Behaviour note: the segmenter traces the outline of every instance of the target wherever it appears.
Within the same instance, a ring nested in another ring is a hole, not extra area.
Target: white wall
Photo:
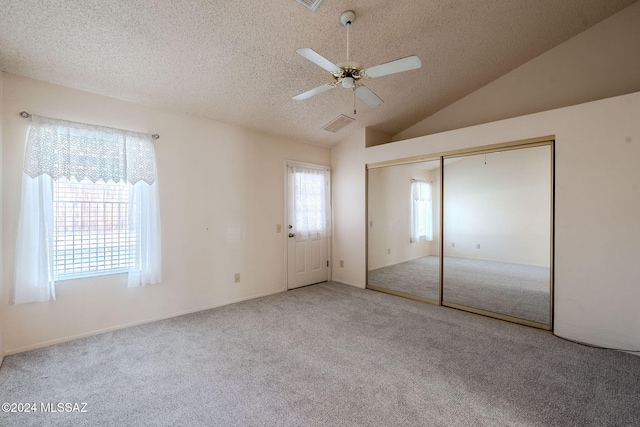
[[[337,282],[353,286],[364,288],[366,269],[365,238],[366,234],[366,196],[365,192],[366,184],[366,174],[365,165],[369,162],[359,160],[363,155],[366,130],[362,129],[353,133],[341,143],[331,148],[333,229],[332,240],[332,279]]]
[[[627,95],[466,128],[365,149],[364,132],[355,134],[332,149],[334,198],[335,238],[333,249],[334,260],[343,259],[346,267],[334,270],[334,280],[360,287],[365,287],[365,165],[370,163],[550,135],[556,135],[555,274],[555,332],[560,336],[609,347],[640,349],[640,287],[637,282],[640,275],[640,220],[640,170],[638,161],[640,152],[640,92]]]
[[[403,262],[428,255],[437,254],[439,248],[437,240],[427,241],[423,239],[414,243],[410,243],[411,227],[411,179],[418,179],[432,182],[434,196],[434,229],[437,235],[438,219],[438,206],[437,202],[439,190],[439,167],[435,172],[421,168],[422,163],[417,164],[398,165],[372,169],[368,170],[368,202],[369,208],[368,215],[368,269],[374,269]]]
[[[548,267],[550,263],[551,161],[551,148],[547,146],[460,157],[444,167],[444,214],[444,252],[446,256],[482,259]]]
[[[3,172],[4,213],[3,226],[4,293],[0,306],[6,354],[81,336],[278,292],[285,289],[284,233],[276,233],[276,225],[284,222],[284,159],[330,165],[330,153],[328,149],[239,127],[185,115],[164,112],[155,109],[11,75],[4,75],[3,112],[4,121]],[[125,275],[115,275],[57,283],[57,301],[12,305],[14,250],[19,211],[22,159],[28,122],[17,114],[24,110],[40,115],[158,134],[162,137],[155,142],[158,166],[163,246],[163,284],[138,288],[125,288]],[[233,284],[234,273],[241,273],[241,283]]]
[[[640,91],[640,1],[616,14],[521,66],[509,73],[394,136],[393,140],[400,140],[518,116],[620,95]]]

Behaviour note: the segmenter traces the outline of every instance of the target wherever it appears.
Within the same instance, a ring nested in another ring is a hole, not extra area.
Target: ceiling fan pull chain
[[[356,115],[356,96],[355,87],[353,91],[354,97],[354,115]]]

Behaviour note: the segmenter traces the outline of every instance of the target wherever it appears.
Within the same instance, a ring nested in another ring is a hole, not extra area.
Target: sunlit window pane
[[[70,180],[63,178],[54,181],[53,198],[53,246],[54,280],[125,271],[134,265],[135,247],[135,236],[129,226],[129,192],[127,183],[105,183],[101,181],[94,183],[88,180],[78,182],[74,179]]]

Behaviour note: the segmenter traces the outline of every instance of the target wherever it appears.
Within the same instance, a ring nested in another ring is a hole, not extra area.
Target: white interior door
[[[328,240],[330,235],[329,180],[329,171],[327,167],[310,165],[288,164],[287,169],[287,273],[287,288],[291,289],[316,283],[327,281],[329,271]]]

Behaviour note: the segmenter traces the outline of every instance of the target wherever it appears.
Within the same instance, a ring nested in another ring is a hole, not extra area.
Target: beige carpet
[[[545,324],[549,324],[549,285],[550,269],[543,267],[495,261],[462,258],[444,257],[444,300],[451,302]],[[368,277],[368,284],[438,301],[439,297],[439,257],[428,256],[370,271]]]
[[[6,357],[0,372],[0,393],[2,402],[87,402],[86,413],[0,413],[0,426],[489,426],[640,426],[640,358],[628,354],[590,348],[560,340],[548,332],[393,296],[331,283],[318,285]]]

